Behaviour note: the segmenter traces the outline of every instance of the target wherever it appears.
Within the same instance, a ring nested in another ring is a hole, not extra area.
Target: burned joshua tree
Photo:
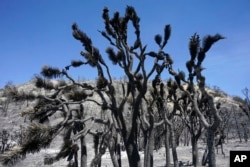
[[[68,160],[70,166],[79,166],[83,167],[87,166],[87,150],[85,136],[90,133],[96,135],[98,135],[90,131],[95,123],[101,124],[111,130],[100,132],[99,136],[103,142],[100,146],[95,148],[96,155],[92,162],[92,166],[99,166],[100,160],[106,149],[109,149],[114,166],[121,166],[118,153],[114,151],[117,145],[119,136],[122,138],[128,158],[129,166],[134,167],[141,167],[142,163],[138,147],[138,129],[144,123],[148,143],[145,148],[145,153],[144,166],[153,167],[154,128],[164,124],[170,133],[173,152],[174,164],[178,167],[178,162],[177,153],[175,149],[174,131],[172,117],[183,109],[178,99],[178,92],[183,92],[188,100],[193,112],[197,115],[203,125],[208,131],[209,160],[210,166],[214,166],[213,141],[216,128],[220,122],[220,118],[214,105],[213,97],[206,92],[205,87],[205,78],[202,74],[202,63],[205,58],[207,52],[214,43],[224,37],[218,35],[205,37],[202,47],[200,44],[199,36],[195,34],[190,41],[190,53],[191,57],[187,64],[189,75],[187,80],[183,71],[176,72],[172,67],[173,61],[170,55],[163,50],[168,42],[171,34],[171,25],[165,25],[163,35],[157,34],[154,39],[159,48],[158,51],[147,51],[147,45],[142,43],[141,39],[140,20],[134,8],[128,5],[123,16],[119,12],[115,12],[111,18],[109,10],[106,6],[103,10],[102,17],[104,21],[105,29],[99,33],[108,41],[109,45],[106,50],[106,55],[102,54],[85,32],[81,31],[76,23],[72,25],[72,36],[82,44],[83,49],[80,53],[82,59],[73,61],[63,69],[47,66],[42,67],[41,75],[36,76],[36,86],[50,90],[46,95],[38,95],[36,105],[23,111],[22,115],[28,117],[32,122],[27,130],[27,135],[32,136],[21,145],[12,149],[0,156],[0,161],[5,165],[14,164],[19,159],[24,158],[27,153],[33,153],[38,152],[43,148],[49,147],[52,141],[61,133],[63,137],[61,149],[55,156],[47,156],[44,161],[45,164],[51,164],[64,158]],[[97,71],[97,79],[95,84],[91,84],[87,82],[78,82],[70,76],[70,68],[90,68]],[[127,81],[117,85],[112,77],[111,68],[106,62],[105,56],[107,56],[115,67],[122,69],[123,73],[127,78]],[[110,117],[106,120],[102,118],[89,116],[85,114],[86,106],[90,104],[96,105],[100,111],[109,111]],[[60,113],[62,119],[54,124],[48,125],[47,123],[53,115]],[[69,81],[56,86],[50,83],[52,79],[56,79],[66,77]],[[165,72],[169,76],[175,79],[170,83],[165,83],[160,80],[161,76]],[[203,114],[200,103],[210,114],[211,121],[208,121]],[[175,107],[170,110],[166,107],[166,103],[173,103]],[[129,35],[134,35],[134,40],[131,44],[128,39]],[[151,78],[154,78],[151,90],[148,84]],[[128,34],[128,28],[133,28],[134,34]],[[183,83],[188,84],[188,90],[183,87]],[[194,80],[196,79],[198,87],[195,86]],[[166,142],[170,139],[166,137]]]

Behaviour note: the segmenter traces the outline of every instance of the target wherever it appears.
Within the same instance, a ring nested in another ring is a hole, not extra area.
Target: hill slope
[[[25,117],[21,117],[20,113],[27,108],[32,107],[36,101],[36,97],[39,93],[44,94],[49,93],[44,90],[37,89],[33,83],[31,82],[16,86],[12,85],[14,89],[18,92],[22,92],[25,94],[30,94],[33,98],[26,100],[20,100],[10,99],[6,94],[6,88],[0,90],[0,106],[1,110],[0,117],[0,131],[3,135],[3,131],[7,131],[9,135],[8,139],[8,143],[10,146],[14,145],[18,145],[21,141],[20,137],[22,136],[22,133],[28,125],[29,121]],[[244,136],[249,130],[250,125],[249,120],[241,111],[239,107],[239,101],[235,101],[232,97],[230,97],[225,94],[217,92],[211,89],[207,89],[209,93],[214,95],[215,101],[221,103],[222,112],[221,114],[225,116],[230,116],[229,124],[226,130],[227,136],[225,147],[225,159],[220,153],[218,156],[218,166],[228,166],[229,152],[231,150],[250,150],[250,146],[246,143],[239,143],[240,139],[238,138],[241,137],[243,142],[244,137],[247,138],[250,136]],[[62,140],[60,136],[53,141],[50,148],[41,150],[42,151],[33,155],[29,154],[22,162],[21,160],[16,166],[21,167],[28,166],[30,167],[43,166],[43,157],[49,154],[55,154],[60,148],[60,144]],[[179,160],[184,162],[191,161],[191,150],[192,150],[190,146],[183,146],[181,143],[177,150],[179,156]],[[156,166],[163,166],[165,163],[164,153],[164,149],[162,148],[154,153],[155,163]],[[100,117],[100,113],[98,107],[91,104],[87,104],[87,114],[90,116]],[[94,156],[93,147],[92,137],[89,135],[87,135],[88,150],[88,165]],[[108,152],[104,156],[103,162],[103,166],[110,166],[111,162]],[[205,147],[204,142],[200,141],[199,145],[200,149],[199,148],[200,154],[203,154]],[[67,164],[66,160],[62,160],[51,166],[64,166]],[[122,158],[125,167],[127,163],[126,160],[126,155],[124,151],[122,154]],[[59,115],[58,118],[54,117],[53,116],[51,124],[58,119],[60,119]],[[92,81],[87,81],[91,84],[96,84]],[[120,80],[115,83],[120,85]],[[143,151],[141,155],[143,158]],[[56,80],[54,84],[57,84]],[[0,138],[1,141],[4,138]]]

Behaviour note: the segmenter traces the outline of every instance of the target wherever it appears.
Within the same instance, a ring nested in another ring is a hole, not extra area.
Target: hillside
[[[0,89],[0,106],[1,110],[0,117],[0,131],[2,135],[4,131],[8,132],[8,146],[11,147],[16,146],[22,141],[22,134],[25,130],[30,122],[26,117],[21,117],[21,112],[25,111],[27,108],[31,108],[36,102],[38,94],[48,94],[52,92],[47,92],[43,89],[37,89],[32,81],[24,84],[16,86],[12,85],[16,91],[31,95],[32,98],[25,100],[10,99],[6,96],[5,89]],[[228,166],[229,154],[229,150],[250,150],[250,145],[246,142],[249,137],[250,123],[249,119],[244,114],[239,107],[239,101],[235,101],[234,98],[214,90],[207,88],[209,93],[214,95],[216,103],[221,102],[221,114],[224,120],[227,124],[225,128],[226,138],[224,147],[225,159],[219,151],[217,162],[219,166]],[[49,148],[43,149],[38,153],[32,154],[28,154],[24,160],[18,163],[13,167],[23,167],[27,166],[32,167],[36,167],[49,166],[43,164],[43,157],[49,154],[56,154],[60,149],[60,145],[62,142],[61,136],[58,136],[51,144]],[[185,162],[191,162],[191,146],[184,146],[185,137],[183,132],[180,139],[180,144],[177,148],[179,160]],[[101,110],[90,102],[85,104],[85,115],[91,117],[101,118]],[[164,157],[165,153],[163,147],[154,152],[155,166],[164,166],[165,162]],[[86,139],[88,152],[88,166],[90,163],[94,156],[92,135],[87,135]],[[104,166],[111,166],[111,161],[108,151],[103,157],[102,164]],[[205,148],[205,144],[201,137],[199,144],[199,152],[202,156]],[[52,125],[61,119],[60,115],[56,115],[52,117],[51,116],[49,124]],[[67,164],[67,160],[62,160],[50,166],[55,166],[59,167]],[[122,151],[122,158],[123,166],[127,166],[126,153]],[[99,97],[94,95],[92,98],[98,100]],[[92,81],[86,81],[90,84],[96,84]],[[116,85],[120,84],[121,81],[115,81]],[[0,136],[0,141],[3,141],[3,136]],[[143,158],[143,152],[140,152],[140,153]],[[95,124],[94,128],[99,128]],[[58,84],[55,80],[54,84]]]

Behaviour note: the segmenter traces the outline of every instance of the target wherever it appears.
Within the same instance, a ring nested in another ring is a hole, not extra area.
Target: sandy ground
[[[43,159],[46,154],[51,154],[55,153],[59,151],[58,146],[59,141],[57,140],[56,142],[52,143],[51,148],[42,150],[42,151],[36,154],[33,154],[27,155],[27,158],[21,161],[14,166],[12,167],[61,167],[66,166],[67,163],[66,160],[62,160],[52,165],[44,165],[43,163]],[[218,152],[216,161],[217,167],[229,167],[230,150],[249,150],[250,152],[250,147],[249,143],[240,143],[236,140],[232,140],[227,143],[224,144],[224,147],[225,157],[221,154],[220,148],[219,150],[219,154]],[[179,146],[177,149],[179,162],[180,161],[185,162],[190,162],[192,161],[192,157],[191,146]],[[165,165],[165,150],[163,146],[162,148],[157,151],[154,151],[154,166],[157,167],[164,167]],[[112,167],[112,164],[108,150],[104,156],[103,154],[102,161],[102,167]],[[88,166],[89,166],[94,155],[91,142],[89,142],[88,147]],[[203,143],[199,143],[199,159],[201,164],[201,159],[205,148],[205,144]],[[126,152],[122,152],[122,166],[125,167],[129,167],[126,155]],[[140,152],[140,153],[142,160],[144,156],[143,152]],[[86,140],[90,141],[90,138]],[[172,162],[172,158],[171,156],[171,160]]]

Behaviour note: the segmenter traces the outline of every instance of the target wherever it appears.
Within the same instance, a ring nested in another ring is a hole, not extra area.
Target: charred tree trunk
[[[127,155],[129,164],[129,166],[137,167],[141,167],[141,161],[139,153],[139,151],[137,143],[137,121],[139,109],[139,103],[136,109],[136,107],[135,107],[132,120],[132,124],[131,129],[124,132],[122,134],[123,139],[125,139],[124,142]]]
[[[81,167],[87,167],[87,148],[85,138],[84,136],[80,138],[81,146]]]
[[[74,154],[74,167],[78,167],[78,153],[77,150]]]
[[[214,140],[215,134],[213,128],[209,127],[207,130],[208,136],[207,140],[208,152],[208,166],[211,167],[216,167],[215,147]]]
[[[236,125],[237,131],[238,136],[240,140],[240,144],[242,142],[242,138],[239,125],[238,120],[236,117],[238,116],[236,114],[234,110],[234,117]]]
[[[141,160],[139,154],[139,153],[136,142],[135,138],[133,138],[129,139],[129,140],[125,142],[125,146],[128,158],[129,166],[134,167],[141,167]]]
[[[176,143],[175,134],[174,130],[173,125],[168,126],[170,127],[170,136],[171,138],[172,152],[174,164],[174,167],[179,167],[178,160],[178,158],[176,148]]]
[[[154,140],[154,129],[152,128],[149,133],[148,136],[149,134],[147,142],[145,149],[144,162],[144,167],[153,167],[153,156]]]
[[[118,135],[116,149],[117,156],[118,166],[121,167],[122,167],[121,154],[121,142],[120,135]]]
[[[112,161],[113,167],[119,167],[118,158],[118,157],[115,151],[116,144],[112,142],[114,141],[111,141],[111,142],[109,144],[109,148],[110,156]],[[112,140],[114,139],[110,139]]]
[[[192,135],[192,140],[191,138],[192,146],[192,159],[194,167],[196,167],[198,165],[199,161],[199,157],[198,154],[199,156],[198,151],[198,138],[195,138],[197,137]]]
[[[199,165],[199,161],[198,146],[198,140],[200,137],[202,133],[202,127],[203,127],[200,121],[196,115],[194,115],[190,117],[190,121],[191,125],[190,126],[188,125],[191,137],[192,151],[192,160],[195,167],[198,165]]]
[[[154,139],[155,134],[154,123],[154,118],[151,112],[149,115],[149,127],[147,131],[148,132],[147,135],[147,141],[144,153],[144,167],[153,167],[153,155],[154,143],[155,137]]]
[[[174,165],[174,167],[179,167],[178,158],[177,152],[176,149],[176,142],[174,129],[173,124],[167,117],[165,114],[165,124],[166,124],[168,128],[166,129],[169,131],[170,139],[172,147],[172,153]]]
[[[187,128],[184,132],[184,138],[185,136],[184,141],[184,146],[189,146],[190,138],[188,129]]]
[[[166,130],[164,131],[166,131],[165,140],[165,146],[166,160],[166,167],[170,167],[170,146],[169,142],[170,136],[169,128],[166,122],[165,125]]]

